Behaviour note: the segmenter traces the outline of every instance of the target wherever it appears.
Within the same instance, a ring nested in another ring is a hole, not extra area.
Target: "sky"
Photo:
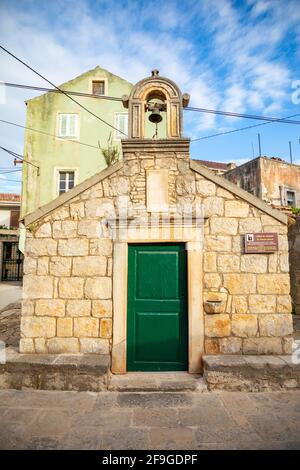
[[[99,65],[133,83],[149,75],[152,69],[157,68],[161,74],[175,81],[183,91],[191,94],[190,106],[274,117],[283,117],[300,114],[300,0],[159,0],[138,1],[106,0],[0,0],[0,44],[31,65],[57,85],[67,81]],[[195,158],[240,164],[258,155],[258,131],[261,137],[262,155],[279,157],[289,161],[289,141],[292,141],[293,161],[300,164],[300,125],[276,123],[212,138],[194,141],[192,140],[260,123],[251,120],[184,111],[184,135],[191,138],[191,157]],[[0,118],[24,125],[26,113],[25,101],[40,94],[32,91],[4,88],[0,87]],[[0,81],[47,87],[47,83],[0,50]],[[13,159],[0,149],[0,192],[20,192],[20,172],[2,174],[5,169],[20,169],[13,166]],[[24,138],[23,130],[0,122],[0,145],[22,154]]]

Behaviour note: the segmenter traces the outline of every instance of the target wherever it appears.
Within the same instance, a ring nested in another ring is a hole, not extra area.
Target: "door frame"
[[[128,273],[128,244],[133,243],[160,243],[183,242],[187,251],[187,265],[188,307],[188,373],[198,373],[202,372],[202,357],[204,350],[204,325],[203,302],[203,288],[202,284],[203,274],[202,262],[203,256],[203,242],[199,241],[199,235],[195,228],[190,231],[189,236],[183,238],[174,236],[172,239],[159,238],[159,239],[144,238],[142,231],[140,239],[135,231],[131,235],[130,230],[126,232],[126,239],[114,241],[113,254],[113,324],[112,359],[112,373],[117,374],[126,374],[127,326],[127,305]]]

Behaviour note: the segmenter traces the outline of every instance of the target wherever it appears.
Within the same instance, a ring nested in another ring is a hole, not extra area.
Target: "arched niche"
[[[174,82],[167,78],[159,76],[158,71],[154,70],[151,77],[142,80],[135,85],[132,90],[130,96],[124,95],[122,99],[124,107],[129,108],[129,138],[137,139],[141,139],[145,138],[145,121],[148,107],[150,100],[157,100],[164,104],[166,116],[166,138],[182,138],[182,108],[188,104],[189,98],[189,94],[182,94],[179,88]]]

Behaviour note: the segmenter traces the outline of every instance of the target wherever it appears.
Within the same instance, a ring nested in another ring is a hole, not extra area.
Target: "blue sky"
[[[99,65],[134,83],[147,76],[153,68],[158,68],[162,74],[176,81],[184,92],[191,93],[191,106],[278,117],[300,114],[300,15],[299,0],[234,0],[140,1],[58,0],[51,2],[44,0],[0,0],[0,43],[32,65],[57,85]],[[261,132],[262,154],[289,159],[289,141],[292,141],[294,161],[300,163],[300,125],[270,124],[254,129],[191,143],[192,158],[241,163],[258,155],[257,133]],[[257,123],[258,121],[222,117],[185,111],[185,134],[193,139]],[[8,89],[0,106],[0,118],[24,124],[26,110],[24,101],[36,95],[31,91]],[[0,50],[0,80],[43,86],[48,85]],[[0,123],[0,144],[22,154],[23,146],[23,131]],[[9,180],[20,180],[20,172],[0,176],[0,191],[19,192],[20,184]],[[14,168],[11,157],[0,151],[0,168]]]

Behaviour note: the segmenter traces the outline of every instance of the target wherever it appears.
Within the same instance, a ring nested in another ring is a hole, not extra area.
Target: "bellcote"
[[[158,122],[166,120],[163,139],[181,139],[183,130],[183,107],[187,107],[190,97],[187,93],[182,94],[179,88],[174,82],[167,78],[159,76],[158,70],[153,70],[152,75],[138,82],[133,88],[129,96],[124,94],[122,97],[123,106],[129,110],[129,120],[128,139],[145,139],[146,120],[148,120],[149,112],[153,114],[149,118],[156,128],[153,138],[159,136],[158,129]]]

